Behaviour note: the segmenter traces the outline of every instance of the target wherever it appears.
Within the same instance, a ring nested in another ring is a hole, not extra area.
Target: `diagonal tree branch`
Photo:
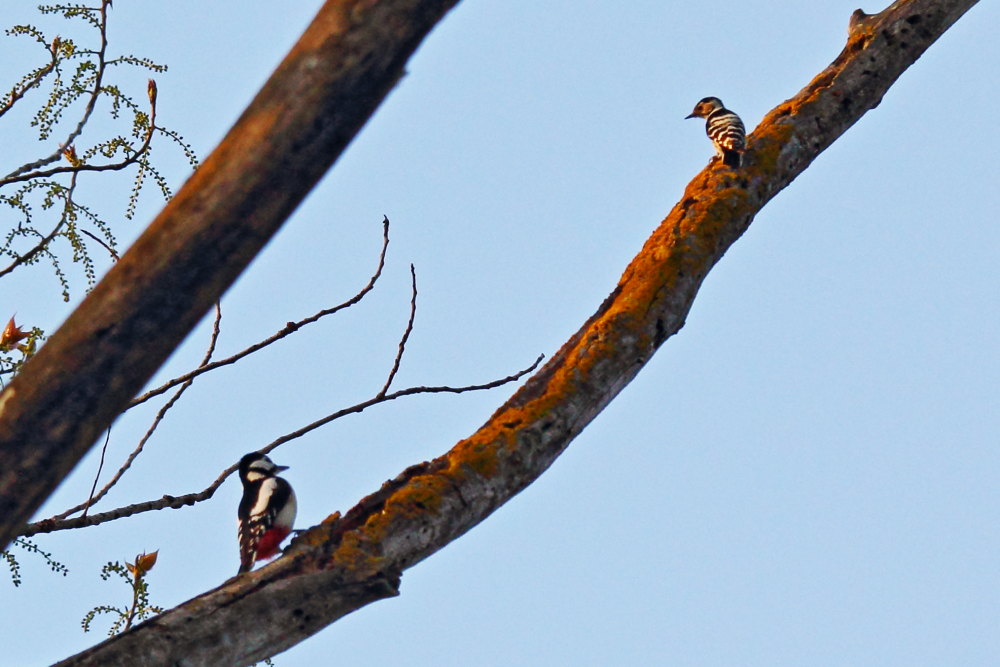
[[[413,466],[341,517],[336,515],[297,538],[284,557],[259,570],[241,576],[66,661],[61,666],[104,665],[130,660],[145,664],[244,665],[282,651],[369,602],[397,594],[401,573],[470,529],[539,476],[598,413],[632,379],[666,339],[680,329],[704,277],[767,202],[804,170],[814,158],[870,109],[878,105],[890,85],[977,0],[900,0],[879,15],[854,18],[845,51],[802,91],[770,112],[750,137],[746,166],[736,172],[714,160],[688,185],[683,196],[626,269],[617,287],[586,323],[533,378],[510,398],[478,431],[433,461]]]
[[[37,68],[29,78],[24,79],[5,95],[5,101],[0,104],[0,118],[4,115],[30,91],[38,86],[44,78],[57,68],[59,51],[58,47],[59,43],[58,39],[48,47],[50,61],[45,65]]]
[[[405,63],[421,41],[457,0],[327,0],[309,27],[229,133],[138,240],[0,395],[0,548],[5,547],[116,416],[247,265],[332,164],[403,74]]]

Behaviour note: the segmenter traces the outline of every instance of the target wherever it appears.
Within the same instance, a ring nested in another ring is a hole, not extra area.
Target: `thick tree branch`
[[[427,33],[458,0],[327,0],[310,26],[217,149],[209,157],[152,224],[0,396],[0,549],[10,540],[190,330],[248,264],[330,166],[402,75],[405,63]]]
[[[257,571],[232,579],[215,589],[60,664],[73,666],[114,664],[126,659],[152,665],[245,665],[288,648],[338,618],[374,600],[393,595],[401,572],[456,539],[539,476],[581,431],[639,371],[665,339],[680,329],[704,277],[731,244],[746,230],[755,214],[832,142],[879,101],[889,87],[976,0],[901,0],[879,15],[854,21],[848,44],[835,61],[798,94],[769,113],[751,137],[746,166],[737,172],[714,161],[689,184],[683,196],[625,271],[617,287],[596,312],[559,352],[474,434],[434,461],[411,467],[342,517],[336,515],[296,539],[286,556]]]

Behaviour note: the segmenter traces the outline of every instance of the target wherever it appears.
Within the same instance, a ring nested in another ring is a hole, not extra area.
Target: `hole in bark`
[[[920,22],[922,17],[918,14],[915,14],[905,19],[907,23],[912,25],[916,24]]]
[[[654,342],[654,346],[658,347],[666,340],[667,336],[666,329],[662,321],[658,319],[655,326]]]
[[[900,43],[900,48],[902,49],[906,49],[909,47],[908,43],[904,41]]]

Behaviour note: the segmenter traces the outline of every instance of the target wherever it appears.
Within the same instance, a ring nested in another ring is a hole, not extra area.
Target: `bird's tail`
[[[737,151],[724,149],[723,162],[726,165],[733,168],[740,168],[742,161],[742,154]]]

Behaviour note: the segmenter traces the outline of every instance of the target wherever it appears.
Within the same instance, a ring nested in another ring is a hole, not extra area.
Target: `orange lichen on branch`
[[[484,434],[483,438],[474,437],[461,441],[448,453],[449,467],[449,473],[454,475],[457,468],[467,467],[478,475],[488,478],[496,474],[498,467],[498,456],[496,447],[491,445],[497,440]],[[504,428],[505,432],[509,433],[510,428]]]
[[[794,136],[794,126],[789,122],[784,122],[784,117],[793,112],[791,104],[783,104],[770,113],[755,130],[751,137],[753,152],[754,170],[763,178],[767,178],[776,173],[778,169],[778,161],[781,151]]]
[[[443,479],[444,473],[439,472],[433,474],[423,475],[413,478],[410,483],[400,489],[387,499],[381,514],[396,513],[412,516],[426,512],[437,512],[442,503],[443,494],[452,491],[452,485]]]
[[[367,525],[365,530],[352,531],[343,535],[336,549],[332,554],[327,566],[337,568],[348,574],[354,579],[360,581],[371,577],[379,573],[385,561],[381,556],[375,554],[378,544],[368,539],[366,533],[368,532]]]

